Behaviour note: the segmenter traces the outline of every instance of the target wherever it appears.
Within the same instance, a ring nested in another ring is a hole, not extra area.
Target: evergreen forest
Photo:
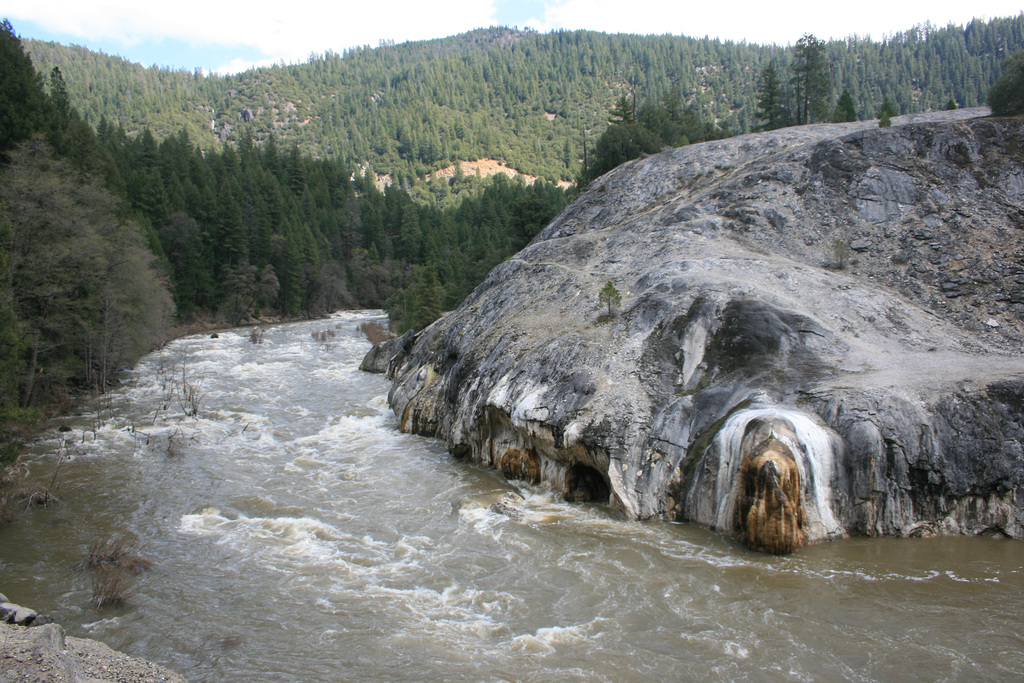
[[[313,55],[303,65],[278,65],[227,76],[142,66],[79,47],[30,41],[25,45],[41,74],[57,66],[63,71],[72,103],[94,127],[105,117],[132,137],[147,127],[159,141],[185,130],[195,144],[208,150],[218,141],[240,142],[250,136],[258,146],[273,134],[283,149],[296,144],[304,154],[372,169],[409,183],[458,160],[497,159],[523,173],[558,181],[580,176],[585,142],[592,146],[607,124],[609,108],[627,91],[645,102],[659,102],[671,92],[700,119],[741,134],[758,126],[757,99],[762,70],[772,62],[780,74],[789,74],[799,55],[799,28],[788,47],[675,36],[609,35],[585,31],[536,32],[494,27],[442,39]],[[900,114],[941,109],[952,99],[960,107],[979,106],[998,75],[1000,61],[1024,47],[1024,13],[1013,17],[939,27],[926,24],[880,39],[856,36],[821,43],[830,81],[825,86],[833,107],[843,90],[848,90],[858,119],[874,118],[886,95]]]

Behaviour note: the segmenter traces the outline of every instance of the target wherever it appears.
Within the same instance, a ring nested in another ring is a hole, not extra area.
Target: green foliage
[[[602,135],[597,142],[592,163],[588,170],[587,179],[595,178],[628,161],[660,150],[663,142],[646,127],[635,122],[611,126]]]
[[[613,317],[614,308],[621,304],[621,296],[611,280],[608,280],[600,291],[598,297],[599,302],[607,305],[608,313],[609,318]]]
[[[47,403],[75,385],[103,390],[121,367],[131,364],[158,341],[171,313],[171,302],[152,265],[153,258],[136,226],[118,215],[118,201],[93,180],[75,173],[65,161],[55,158],[44,141],[36,139],[13,149],[0,186],[0,202],[6,203],[11,224],[10,261],[12,306],[26,355],[15,362],[24,364],[20,377],[20,402],[23,407]]]
[[[644,101],[654,102],[673,89],[700,119],[727,125],[732,131],[747,132],[760,123],[756,109],[760,74],[772,60],[785,85],[797,49],[671,36],[607,35],[579,30],[543,34],[494,27],[443,39],[312,56],[305,64],[267,67],[229,76],[143,67],[82,48],[32,41],[26,45],[42,74],[59,65],[72,103],[93,127],[103,119],[132,137],[148,127],[159,141],[178,135],[184,128],[195,144],[209,151],[221,141],[239,143],[247,134],[259,145],[276,135],[283,151],[296,142],[305,155],[339,160],[351,168],[369,162],[377,171],[409,178],[415,192],[416,178],[461,159],[496,158],[524,172],[550,179],[571,179],[577,175],[583,150],[578,143],[580,127],[602,134],[608,113],[628,86]],[[902,112],[940,109],[952,95],[962,107],[979,106],[997,75],[1001,56],[1024,48],[1024,17],[1020,16],[939,28],[927,24],[877,41],[856,37],[824,43],[836,93],[847,87],[862,119],[874,117],[870,106],[886,91]],[[575,153],[565,154],[566,141],[574,141]]]
[[[878,113],[877,117],[879,120],[879,127],[891,127],[891,118],[898,115],[898,113],[893,107],[888,96],[885,96],[883,103]]]
[[[886,95],[876,117],[881,119],[883,116],[892,117],[898,116],[898,111],[893,106],[887,94]]]
[[[806,34],[795,43],[790,82],[793,89],[795,121],[797,125],[824,121],[828,118],[831,87],[831,77],[829,71],[829,63],[825,43],[819,40],[811,34]]]
[[[761,70],[760,82],[757,92],[757,107],[756,116],[759,122],[754,130],[761,131],[766,131],[778,129],[788,125],[789,116],[783,100],[782,85],[773,59]]]
[[[619,99],[609,113],[609,123],[614,125],[617,124],[626,124],[633,123],[636,118],[636,113],[635,94],[631,93],[632,97],[622,94]]]
[[[6,205],[0,202],[0,406],[17,402],[19,380],[24,368],[24,341],[20,333],[19,324],[13,305],[14,297],[12,258],[11,251],[14,245],[14,231],[7,214]]]
[[[0,488],[4,480],[4,469],[14,463],[20,450],[20,441],[18,437],[18,425],[26,421],[27,416],[19,408],[19,387],[24,373],[25,361],[24,357],[25,343],[20,333],[18,320],[13,305],[13,274],[11,266],[11,249],[13,245],[13,228],[7,214],[5,205],[0,202]]]
[[[34,134],[48,129],[53,116],[52,106],[45,93],[42,82],[9,21],[5,19],[0,25],[0,161],[18,143],[28,139]]]
[[[1016,52],[1001,63],[1001,75],[988,92],[988,101],[994,114],[1000,116],[1008,116],[1024,114],[1024,50]]]
[[[951,97],[948,101],[945,107],[945,110],[950,111],[958,109],[956,101]]]
[[[728,136],[728,131],[720,129],[709,123],[702,122],[692,109],[684,107],[678,93],[670,90],[659,103],[643,103],[634,116],[625,96],[620,99],[618,105],[610,113],[612,123],[598,139],[592,159],[578,181],[581,186],[621,164],[646,154],[657,152],[666,147],[673,147]]]
[[[411,284],[405,294],[408,319],[400,328],[403,332],[407,329],[419,329],[425,327],[440,317],[442,294],[435,267],[431,264],[414,268]]]
[[[857,112],[851,96],[849,90],[844,88],[842,93],[837,103],[833,116],[833,122],[850,122],[857,121]]]

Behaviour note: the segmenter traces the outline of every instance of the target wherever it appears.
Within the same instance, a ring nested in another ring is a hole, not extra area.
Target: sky
[[[133,0],[0,0],[0,18],[8,19],[20,37],[80,45],[146,65],[229,73],[269,64],[306,62],[310,55],[367,45],[375,47],[385,40],[401,42],[439,38],[490,26],[528,27],[540,31],[585,29],[610,33],[671,34],[764,44],[790,45],[807,32],[821,39],[843,38],[854,34],[876,40],[927,22],[938,27],[967,24],[971,19],[1016,16],[1022,12],[1022,0],[862,0],[856,3],[799,0],[783,3],[735,0],[721,4],[709,1],[617,0],[389,0],[340,0],[304,2],[294,6],[285,1],[250,0],[238,3],[209,0],[178,0],[169,3]]]

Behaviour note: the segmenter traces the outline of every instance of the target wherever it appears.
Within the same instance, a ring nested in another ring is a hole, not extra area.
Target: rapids
[[[439,442],[400,433],[386,402],[387,382],[357,369],[369,345],[355,327],[380,313],[339,313],[330,320],[273,326],[258,345],[245,329],[178,340],[141,361],[119,390],[93,401],[33,445],[28,460],[33,484],[58,483],[63,506],[33,509],[0,531],[0,593],[57,618],[72,635],[99,639],[118,649],[176,669],[192,681],[524,680],[754,679],[758,680],[1015,679],[1024,668],[1024,543],[997,538],[853,539],[808,546],[790,557],[773,557],[747,552],[730,537],[695,526],[621,521],[605,505],[565,504],[557,494],[451,458]],[[76,568],[94,543],[117,532],[130,534],[155,566],[137,577],[127,607],[94,610],[90,575]],[[510,490],[524,496],[527,514],[517,521],[489,507]],[[186,416],[180,389],[185,382],[196,391],[198,414]]]

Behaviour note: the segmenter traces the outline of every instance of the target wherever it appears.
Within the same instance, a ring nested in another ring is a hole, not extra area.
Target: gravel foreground
[[[58,623],[35,627],[25,627],[0,624],[0,683],[28,682],[81,683],[164,683],[185,683],[185,679],[178,674],[146,661],[123,654],[98,641],[66,636],[64,629]]]

